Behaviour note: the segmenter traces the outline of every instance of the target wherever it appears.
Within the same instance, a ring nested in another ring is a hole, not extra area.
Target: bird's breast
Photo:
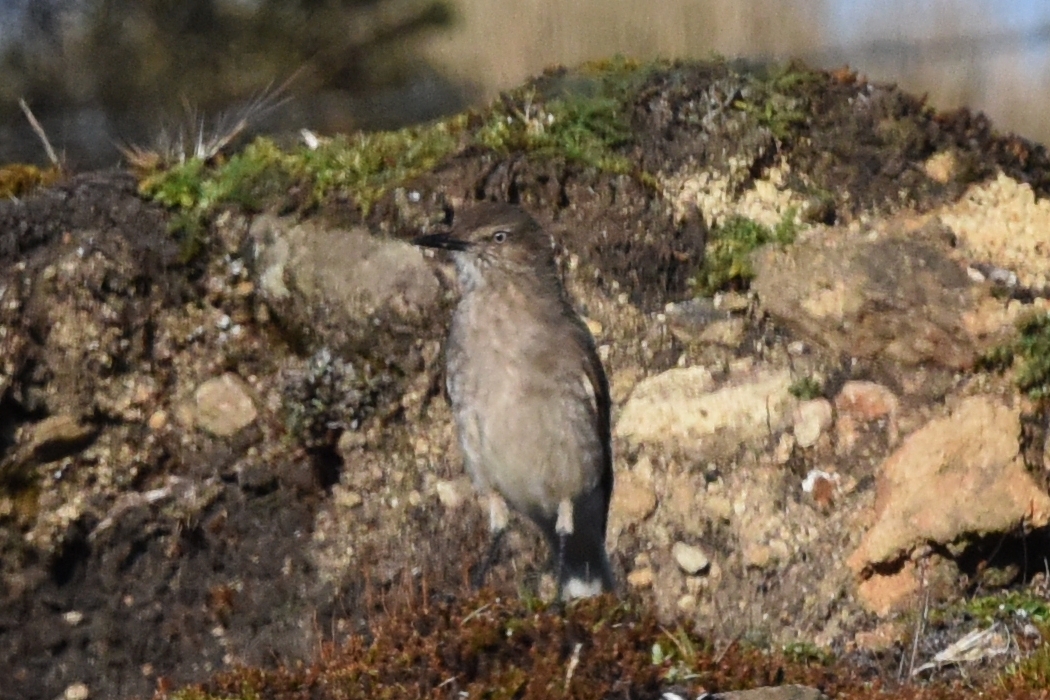
[[[469,469],[476,481],[492,486],[520,510],[554,511],[560,499],[573,496],[597,483],[601,470],[602,450],[592,398],[588,391],[579,344],[573,341],[571,320],[545,317],[509,300],[488,298],[475,294],[466,296],[457,308],[448,344],[448,387]]]

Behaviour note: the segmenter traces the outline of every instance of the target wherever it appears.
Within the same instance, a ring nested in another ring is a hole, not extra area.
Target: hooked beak
[[[431,234],[414,239],[412,243],[418,246],[454,251],[464,251],[468,249],[469,244],[465,241],[454,237],[449,234]]]

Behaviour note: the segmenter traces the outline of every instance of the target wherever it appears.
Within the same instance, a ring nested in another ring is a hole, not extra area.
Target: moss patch
[[[227,161],[213,165],[196,158],[144,176],[140,184],[140,193],[177,211],[172,228],[185,234],[184,251],[189,258],[198,251],[200,235],[207,220],[222,205],[235,205],[251,212],[286,200],[292,208],[315,206],[336,189],[346,193],[363,214],[391,187],[430,170],[457,147],[467,121],[463,115],[429,125],[388,132],[362,133],[334,138],[313,149],[303,147],[287,151],[280,149],[271,139],[259,138]]]
[[[1039,312],[1024,316],[1017,324],[1018,335],[1012,342],[997,347],[984,356],[979,363],[981,368],[1001,371],[1013,367],[1018,387],[1032,399],[1043,400],[1050,398],[1050,314]]]
[[[705,249],[704,259],[701,269],[694,278],[692,286],[697,294],[710,295],[722,290],[746,288],[753,275],[750,260],[751,253],[761,246],[772,243],[784,245],[793,243],[797,232],[796,213],[793,209],[788,211],[777,225],[771,228],[741,216],[734,216],[710,232]]]
[[[62,170],[56,167],[40,168],[36,166],[23,164],[11,164],[0,167],[0,199],[23,197],[38,187],[43,187],[54,183],[62,177]]]
[[[815,399],[823,396],[824,388],[821,382],[816,378],[812,376],[806,376],[795,380],[788,388],[789,393],[794,397],[803,401]]]
[[[808,122],[809,102],[804,96],[806,89],[823,79],[819,74],[797,63],[774,65],[768,71],[757,73],[746,90],[734,101],[733,106],[745,113],[769,130],[776,139],[785,140]]]
[[[553,70],[539,79],[505,95],[490,108],[475,135],[476,144],[504,153],[519,151],[541,157],[558,157],[606,172],[627,173],[635,167],[621,149],[633,142],[629,106],[636,91],[652,71],[665,64],[639,64],[622,58],[583,65],[579,71]]]

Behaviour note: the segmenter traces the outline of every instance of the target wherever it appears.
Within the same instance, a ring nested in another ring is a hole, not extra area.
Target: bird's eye
[[[507,237],[507,232],[501,230],[494,233],[491,239],[496,243],[504,243]]]

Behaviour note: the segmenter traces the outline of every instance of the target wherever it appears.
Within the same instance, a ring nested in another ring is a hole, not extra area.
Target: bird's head
[[[556,273],[552,239],[529,214],[519,207],[507,204],[486,202],[477,204],[455,216],[451,232],[428,235],[415,239],[414,244],[421,246],[452,251],[461,282],[468,290],[494,274],[543,277]]]

